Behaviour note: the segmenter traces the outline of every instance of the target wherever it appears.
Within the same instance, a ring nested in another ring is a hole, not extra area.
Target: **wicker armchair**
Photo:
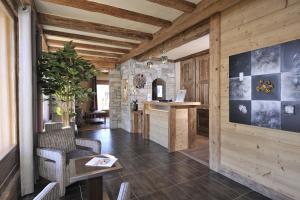
[[[60,199],[59,192],[59,184],[55,182],[51,183],[50,183],[32,200],[58,200]]]
[[[69,159],[92,155],[100,154],[101,149],[101,145],[100,141],[88,139],[75,138],[74,131],[71,127],[54,131],[49,132],[45,132],[38,134],[38,147],[36,151],[38,158],[38,165],[39,175],[44,178],[51,181],[55,181],[59,183],[60,191],[60,196],[64,196],[65,192],[65,188],[70,184],[69,175],[69,168],[68,164]]]
[[[62,129],[63,127],[63,122],[48,122],[44,123],[44,128],[45,132],[50,132]],[[75,122],[70,122],[70,127],[74,129],[72,130],[76,131],[74,132],[77,133],[77,127]]]

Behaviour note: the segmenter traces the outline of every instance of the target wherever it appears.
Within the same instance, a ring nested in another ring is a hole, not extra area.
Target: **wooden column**
[[[217,171],[219,170],[220,162],[220,13],[217,13],[210,18],[210,55],[209,78],[209,135],[209,165],[211,170]]]
[[[149,104],[144,104],[143,117],[144,117],[143,122],[144,123],[143,130],[143,138],[145,139],[149,139],[149,122],[150,124],[149,114],[147,114],[147,110],[149,106]]]
[[[188,108],[188,129],[189,127],[188,144],[189,148],[192,148],[192,145],[194,140],[197,133],[197,110],[194,106],[193,108]]]
[[[171,107],[169,111],[169,135],[168,133],[169,137],[168,139],[169,141],[169,152],[173,152],[175,151],[176,141],[176,108],[172,107]]]

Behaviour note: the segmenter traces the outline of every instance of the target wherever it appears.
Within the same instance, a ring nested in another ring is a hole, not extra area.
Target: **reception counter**
[[[144,102],[144,127],[143,136],[145,139],[149,139],[167,148],[171,152],[177,151],[189,148],[197,131],[197,124],[196,120],[197,112],[197,108],[200,104],[200,102],[156,102],[153,101],[149,102]]]

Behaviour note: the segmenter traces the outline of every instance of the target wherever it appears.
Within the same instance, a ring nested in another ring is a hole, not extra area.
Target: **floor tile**
[[[144,196],[139,198],[141,200],[190,200],[190,198],[183,192],[178,187],[174,186],[154,193],[149,195]]]
[[[225,177],[212,171],[206,166],[199,163],[191,159],[179,152],[168,153],[167,149],[149,140],[145,140],[139,135],[134,135],[120,129],[111,130],[107,129],[103,129],[95,131],[88,131],[78,135],[82,137],[91,138],[100,140],[102,144],[102,153],[109,153],[118,157],[123,169],[120,173],[108,174],[104,176],[104,189],[112,200],[116,200],[118,195],[121,182],[128,181],[131,186],[131,199],[136,200],[269,200],[269,199],[257,193],[252,191],[248,188]],[[81,196],[86,200],[86,186],[84,182],[80,182],[67,187],[66,194],[63,200],[81,200]],[[48,182],[40,179],[36,185],[35,195],[27,196],[26,200],[32,199]]]
[[[249,192],[248,194],[244,195],[242,197],[235,199],[238,200],[271,200],[271,199],[264,196],[254,191]]]

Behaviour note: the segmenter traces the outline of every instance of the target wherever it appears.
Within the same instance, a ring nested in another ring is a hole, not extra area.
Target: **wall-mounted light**
[[[161,61],[164,65],[165,64],[168,62],[168,57],[166,56],[161,56]]]
[[[165,64],[168,62],[168,56],[165,55],[166,51],[164,49],[161,55],[161,61],[164,65]]]
[[[151,69],[152,67],[153,69],[153,62],[152,61],[148,61],[147,63],[147,67]]]
[[[109,70],[107,69],[106,69],[99,70],[103,73],[109,73]]]

